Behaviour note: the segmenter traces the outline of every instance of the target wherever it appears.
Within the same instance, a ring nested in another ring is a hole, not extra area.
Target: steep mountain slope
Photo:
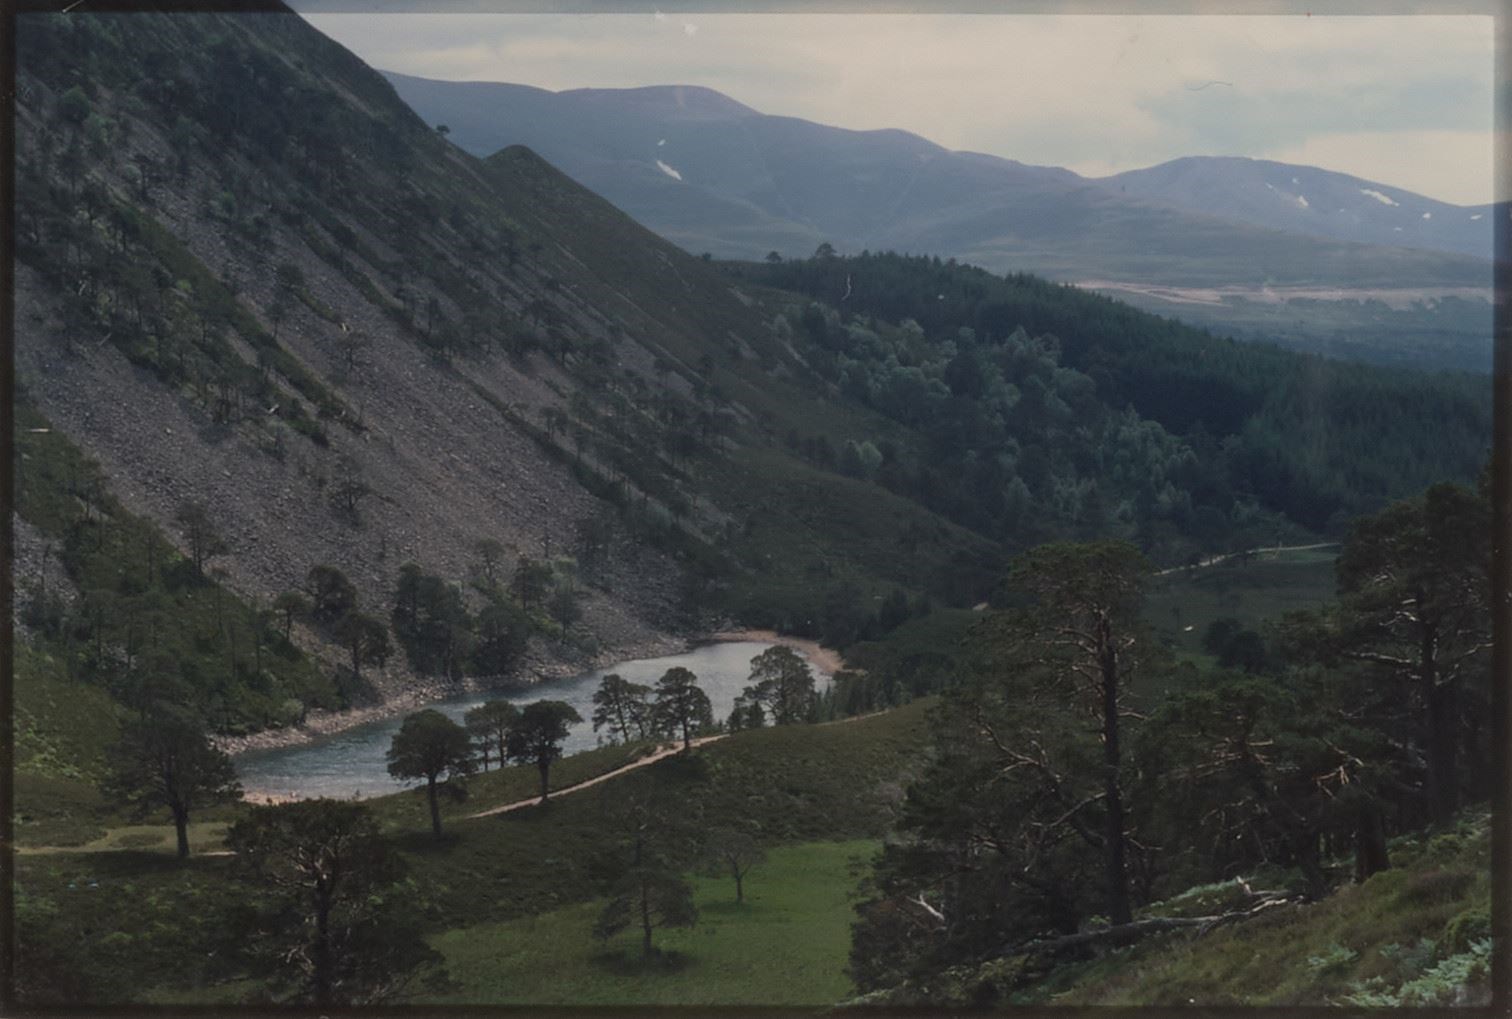
[[[903,131],[850,131],[787,117],[765,116],[710,90],[675,86],[627,90],[575,90],[556,93],[504,84],[443,82],[386,73],[399,92],[430,124],[446,124],[461,145],[480,156],[509,144],[526,144],[646,224],[690,250],[744,258],[762,257],[768,247],[786,255],[808,253],[808,243],[827,240],[843,249],[889,249],[962,257],[993,271],[1030,270],[1065,280],[1112,280],[1180,285],[1364,286],[1486,285],[1488,247],[1451,254],[1366,247],[1294,233],[1289,222],[1227,214],[1220,202],[1176,209],[1160,188],[1110,188],[1058,168],[1029,166],[997,157],[948,150]],[[1403,237],[1338,237],[1402,244]]]
[[[362,611],[387,620],[403,563],[457,586],[530,559],[551,564],[558,586],[575,592],[585,620],[539,618],[525,675],[666,645],[669,633],[707,622],[723,605],[704,594],[763,582],[753,567],[717,547],[742,499],[743,458],[760,449],[767,485],[846,490],[857,482],[799,464],[766,437],[801,413],[810,427],[843,434],[872,428],[865,410],[805,404],[804,367],[768,330],[764,314],[709,266],[661,240],[522,149],[475,161],[418,120],[375,73],[291,14],[19,17],[17,371],[29,406],[100,465],[100,485],[190,554],[186,506],[202,505],[225,547],[204,557],[232,588],[266,606],[277,594],[302,587],[312,566],[335,565],[353,582]],[[867,585],[930,575],[936,558],[987,553],[991,544],[880,492],[875,532],[774,515],[788,533]],[[880,556],[911,525],[941,536],[914,556]],[[394,657],[377,675],[387,693],[415,678]],[[343,652],[301,628],[304,642],[336,662]],[[503,562],[489,567],[478,550],[484,540],[501,545]],[[78,540],[65,514],[56,541]],[[58,457],[40,433],[34,456]]]
[[[1121,194],[1154,200],[1189,211],[1290,231],[1343,240],[1453,252],[1483,258],[1491,256],[1493,205],[1458,206],[1354,176],[1311,167],[1243,157],[1185,157],[1154,166],[1096,179],[1097,183]]]
[[[1415,436],[1374,458],[1411,472],[1325,470],[1351,451],[1307,435],[1301,451],[1252,415],[1262,402],[1249,383],[1204,375],[1189,348],[1245,377],[1283,363],[1290,378],[1319,375],[1300,359],[1198,336],[1161,351],[1161,385],[1150,384],[1151,359],[1087,357],[1109,317],[1127,334],[1161,336],[1168,324],[1036,281],[1008,283],[948,265],[899,263],[892,290],[935,302],[901,316],[848,299],[844,262],[820,260],[814,297],[777,291],[681,251],[522,147],[474,159],[416,117],[375,72],[291,14],[22,17],[19,32],[17,369],[36,428],[54,428],[100,466],[28,432],[29,478],[49,481],[30,555],[60,542],[82,583],[80,607],[52,613],[62,654],[78,657],[80,634],[94,646],[82,670],[107,679],[140,673],[134,653],[160,538],[194,561],[170,597],[202,607],[215,576],[265,608],[327,564],[351,578],[361,611],[390,623],[412,666],[370,667],[383,694],[420,677],[536,675],[646,648],[724,617],[848,641],[897,623],[928,600],[970,606],[985,597],[1011,548],[1111,527],[1169,563],[1206,547],[1329,526],[1334,515],[1404,493],[1424,458]],[[202,653],[215,659],[188,682],[211,691],[222,669],[289,718],[303,710],[274,696],[217,608]],[[1432,391],[1405,377],[1388,388],[1454,417],[1452,471],[1477,466],[1480,408],[1459,383]],[[333,625],[294,627],[249,623],[323,655],[326,673],[357,672],[362,651],[337,644]],[[1234,394],[1206,434],[1170,404],[1217,382]],[[716,123],[747,114],[708,93],[686,92],[682,104]],[[433,592],[426,629],[395,598],[401,581]],[[509,577],[528,560],[547,566],[549,598]],[[1246,456],[1232,471],[1214,437],[1244,432]],[[613,97],[625,112],[670,101],[656,93]],[[928,144],[886,132],[869,140],[880,151]],[[969,174],[985,164],[973,156],[935,168]],[[529,655],[512,655],[522,618],[529,622]],[[1001,285],[1028,301],[979,301]],[[205,541],[205,519],[226,545]]]

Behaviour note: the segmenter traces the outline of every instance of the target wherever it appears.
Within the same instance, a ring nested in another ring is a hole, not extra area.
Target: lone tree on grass
[[[174,705],[158,703],[125,726],[120,741],[107,752],[111,770],[104,787],[107,795],[122,797],[133,803],[140,816],[156,808],[166,807],[172,815],[177,835],[177,855],[181,860],[189,855],[187,828],[193,808],[240,798],[241,790],[229,757],[209,743],[202,722],[186,709]]]
[[[541,700],[527,705],[521,710],[519,720],[508,734],[506,746],[508,758],[519,762],[534,764],[539,771],[542,805],[549,801],[549,771],[551,766],[562,754],[562,742],[568,735],[572,724],[584,721],[571,705],[561,701]]]
[[[691,749],[691,732],[714,725],[709,697],[696,685],[696,675],[684,667],[672,667],[656,683],[654,711],[660,730],[676,734],[680,729],[685,751]]]
[[[228,831],[227,844],[235,852],[238,865],[281,894],[265,903],[261,935],[252,939],[253,953],[269,967],[269,983],[289,1003],[370,1004],[393,999],[422,977],[438,984],[444,977],[439,955],[425,944],[410,902],[394,892],[404,876],[403,863],[387,847],[368,808],[357,803],[322,799],[255,808]]]
[[[621,804],[609,808],[611,827],[619,832],[623,843],[615,852],[619,871],[609,898],[593,928],[594,937],[605,941],[634,926],[641,930],[643,959],[654,954],[653,931],[659,927],[693,927],[697,913],[690,884],[681,876],[681,868],[667,849],[686,839],[688,819],[653,791],[642,790]]]
[[[474,769],[471,742],[468,731],[434,708],[408,716],[394,737],[387,755],[389,774],[400,779],[425,779],[434,836],[439,839],[442,833],[437,791],[438,781],[446,775],[449,790],[456,794],[462,787],[450,785],[451,780],[471,774]]]
[[[519,721],[520,711],[514,704],[501,700],[491,700],[466,712],[463,723],[483,753],[483,766],[486,771],[491,749],[496,752],[500,767],[503,767],[507,752],[508,735]]]
[[[714,876],[730,876],[735,882],[737,904],[743,903],[743,880],[753,865],[765,861],[766,855],[751,831],[733,827],[722,827],[711,830],[704,843],[705,873]]]

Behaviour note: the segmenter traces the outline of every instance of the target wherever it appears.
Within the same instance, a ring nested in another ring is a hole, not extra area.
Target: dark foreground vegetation
[[[873,897],[861,910],[851,957],[858,987],[885,1001],[985,1003],[1015,1001],[1067,960],[1085,960],[1153,934],[1245,922],[1276,906],[1323,901],[1342,878],[1359,884],[1393,867],[1392,843],[1451,830],[1462,808],[1490,797],[1489,508],[1485,491],[1439,485],[1353,525],[1337,563],[1338,601],[1317,611],[1288,613],[1257,634],[1231,623],[1210,625],[1207,644],[1227,668],[1177,661],[1151,635],[1139,608],[1145,567],[1134,547],[1117,543],[1042,546],[1019,559],[1005,582],[1004,608],[970,631],[971,658],[934,717],[935,753],[901,809],[899,835],[878,860]],[[1477,941],[1433,931],[1419,962],[1466,968],[1482,995],[1489,984],[1484,926]],[[1138,915],[1186,888],[1238,880],[1226,902],[1195,920]],[[1468,917],[1439,916],[1432,924],[1478,924]],[[1476,877],[1468,871],[1453,886],[1468,887]]]

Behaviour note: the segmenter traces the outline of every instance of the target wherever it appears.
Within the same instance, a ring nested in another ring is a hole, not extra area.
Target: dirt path
[[[1200,560],[1195,566],[1201,568],[1212,566],[1227,560],[1250,554],[1256,554],[1313,550],[1338,546],[1339,542],[1327,542],[1306,545],[1288,546],[1268,546],[1255,548],[1244,551],[1223,554]],[[1154,576],[1164,576],[1184,571],[1193,567],[1179,566],[1157,571]]]
[[[662,746],[652,754],[584,781],[552,791],[552,798],[567,795],[602,783],[680,752],[683,748],[680,742],[672,742]],[[20,854],[71,852],[101,852],[118,851],[124,847],[109,844],[110,834],[107,830],[107,835],[90,845],[80,847],[18,846],[15,850]],[[477,819],[509,812],[539,804],[542,798],[537,796],[504,804],[467,815],[463,819]],[[267,805],[293,801],[286,797],[256,793],[243,796],[246,801],[253,804]],[[886,709],[820,723],[817,726],[847,724],[885,713]],[[691,741],[691,747],[697,747],[727,738],[731,733],[720,733],[714,735],[696,738]],[[194,851],[193,857],[223,857],[235,855],[230,849]]]
[[[617,777],[635,769],[647,766],[681,751],[682,747],[679,742],[665,745],[653,753],[628,764],[575,784],[552,791],[551,796],[557,797],[579,791]],[[505,804],[467,815],[464,819],[475,819],[509,812],[538,804],[543,800],[539,795]],[[726,738],[727,733],[691,739],[691,746],[695,747]]]
[[[557,797],[576,792],[620,776],[632,770],[649,765],[682,751],[682,744],[674,742],[663,746],[653,754],[581,782],[551,792],[551,797]],[[476,819],[504,813],[539,804],[542,797],[536,796],[505,804],[467,815],[463,819]],[[878,711],[817,723],[821,726],[844,724],[875,716],[884,712]],[[721,733],[714,735],[693,739],[690,746],[697,747],[727,738],[731,733]]]

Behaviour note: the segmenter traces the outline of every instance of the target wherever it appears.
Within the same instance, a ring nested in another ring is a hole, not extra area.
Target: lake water
[[[310,743],[286,748],[246,752],[233,758],[245,790],[299,797],[365,797],[392,793],[405,785],[388,775],[385,755],[403,720],[402,716],[365,724]],[[749,682],[750,660],[773,645],[757,642],[712,643],[679,655],[628,661],[564,680],[545,682],[519,694],[475,693],[429,704],[460,723],[465,712],[491,699],[504,699],[520,705],[544,698],[569,702],[585,720],[574,727],[563,745],[567,755],[596,747],[603,732],[595,734],[591,727],[592,697],[604,675],[616,672],[629,681],[652,686],[668,669],[678,665],[691,670],[710,699],[716,721],[728,717],[735,699]],[[814,669],[820,688],[826,677]]]

